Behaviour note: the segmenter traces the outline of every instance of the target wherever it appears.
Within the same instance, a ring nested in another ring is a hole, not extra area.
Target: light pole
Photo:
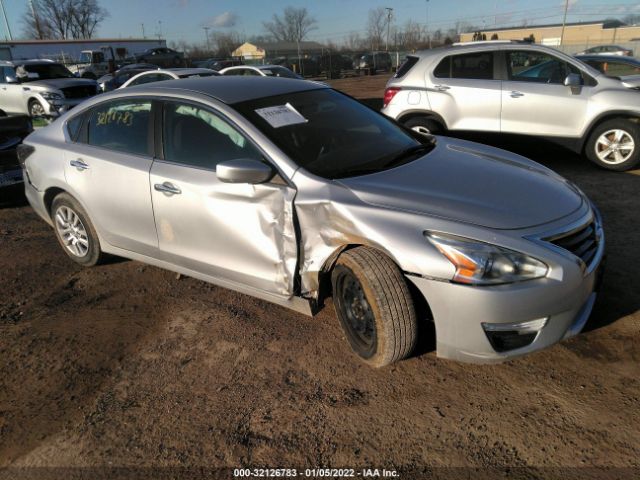
[[[210,52],[210,44],[208,32],[210,27],[207,26],[203,27],[203,28],[205,32],[206,40],[207,51]]]
[[[569,2],[569,0],[565,0],[564,14],[563,19],[561,34],[560,42],[560,46],[562,46],[563,42],[565,27],[567,14]]]
[[[393,9],[394,8],[388,7],[384,7],[387,11],[387,28],[386,49],[387,53],[389,50],[389,41],[390,29],[390,25]]]
[[[12,40],[12,35],[8,21],[6,11],[5,9],[3,0],[0,0],[0,5],[2,12],[7,32],[8,38],[10,40]]]
[[[429,0],[426,0],[426,9],[425,28],[425,34],[427,37],[428,45],[430,50],[432,48],[430,34],[429,36],[428,22],[429,18],[428,16],[429,4]]]

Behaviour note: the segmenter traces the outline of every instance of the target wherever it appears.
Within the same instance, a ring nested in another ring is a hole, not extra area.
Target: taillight
[[[383,103],[383,108],[387,106],[401,89],[402,88],[396,87],[389,87],[385,89]]]
[[[16,151],[19,163],[22,168],[24,168],[25,162],[28,157],[35,151],[35,147],[25,144],[21,144],[17,146]]]

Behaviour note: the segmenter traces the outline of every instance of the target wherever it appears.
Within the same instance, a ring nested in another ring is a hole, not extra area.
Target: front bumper
[[[568,261],[565,268],[575,270],[561,281],[548,278],[514,284],[489,287],[479,287],[458,284],[411,275],[406,276],[420,291],[429,304],[435,322],[437,353],[438,357],[473,363],[496,363],[527,354],[550,346],[581,331],[588,319],[594,304],[601,279],[605,244],[603,235],[600,241],[597,253],[588,270],[583,273],[576,264]],[[540,330],[531,343],[523,347],[501,352],[496,351],[492,346],[481,324],[486,323],[494,324],[527,322],[547,318],[545,326]]]
[[[40,102],[44,108],[46,116],[53,117],[57,117],[65,113],[84,101],[93,97],[85,97],[87,98],[71,99],[55,100],[50,103],[49,101],[43,98],[40,98]]]

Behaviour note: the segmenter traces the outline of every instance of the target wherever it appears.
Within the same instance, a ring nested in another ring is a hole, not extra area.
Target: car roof
[[[195,77],[184,79],[149,83],[129,88],[128,91],[138,91],[153,94],[167,89],[195,93],[200,93],[214,98],[226,104],[233,104],[255,99],[319,89],[328,88],[328,86],[315,82],[284,78],[262,77],[222,76],[214,76],[210,77]]]
[[[29,65],[40,64],[59,64],[61,63],[48,59],[30,59],[26,60],[12,60],[0,61],[0,65],[9,66]]]

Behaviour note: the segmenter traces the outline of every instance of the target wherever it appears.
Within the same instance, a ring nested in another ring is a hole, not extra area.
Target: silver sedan
[[[357,355],[373,366],[383,366],[411,355],[424,322],[434,321],[438,356],[472,362],[495,362],[538,350],[579,332],[588,318],[595,299],[605,243],[599,212],[579,189],[545,167],[506,151],[456,139],[427,136],[402,128],[393,121],[323,84],[296,80],[223,76],[162,82],[111,92],[86,102],[52,124],[31,134],[20,149],[27,198],[34,209],[53,229],[66,254],[81,265],[92,266],[111,254],[138,260],[258,297],[312,315],[331,297],[347,340]]]

